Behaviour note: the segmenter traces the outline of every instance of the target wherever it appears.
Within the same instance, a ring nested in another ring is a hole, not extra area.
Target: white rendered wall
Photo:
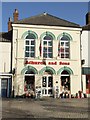
[[[11,60],[11,43],[7,42],[0,42],[0,73],[3,73],[10,72]]]
[[[82,51],[82,59],[85,59],[85,65],[84,63],[83,67],[90,67],[90,58],[89,54],[90,48],[88,47],[90,46],[89,43],[90,36],[89,38],[90,31],[82,31],[81,39]]]
[[[39,50],[40,42],[41,39],[40,38],[41,34],[47,31],[48,31],[54,34],[56,38],[56,40],[53,40],[53,54],[54,58],[46,60],[47,66],[49,66],[53,68],[56,72],[61,68],[65,67],[69,67],[73,72],[73,75],[69,78],[71,78],[71,92],[74,94],[80,90],[81,90],[81,64],[80,47],[80,30],[82,29],[76,29],[72,28],[68,29],[63,27],[64,28],[58,27],[51,27],[45,26],[39,27],[41,26],[37,26],[31,25],[33,26],[24,27],[22,26],[18,27],[14,26],[13,29],[13,68],[16,68],[16,74],[14,79],[15,81],[14,85],[15,87],[15,94],[17,94],[19,92],[19,94],[21,94],[23,93],[24,85],[24,79],[25,78],[21,77],[21,72],[27,65],[25,67],[24,63],[25,57],[24,58],[25,49],[25,45],[24,47],[25,41],[23,37],[22,39],[22,36],[25,32],[29,30],[33,31],[38,35],[38,39],[36,39],[36,51],[35,49],[36,54],[35,58],[28,58],[29,61],[36,61],[41,62],[43,58],[41,57],[40,56]],[[57,39],[59,35],[63,33],[64,32],[70,34],[72,36],[72,40],[70,42],[70,59],[62,59],[57,57],[58,55],[58,41]],[[60,86],[60,75],[53,75],[54,83],[55,86],[54,87],[58,85],[55,82],[57,79],[59,88]],[[46,66],[44,65],[35,65],[29,64],[29,66],[31,66],[37,69],[38,71],[38,72]],[[37,85],[41,82],[37,83],[41,76],[40,75],[36,75],[35,78],[35,85]],[[59,65],[59,63],[60,61],[64,62],[68,62],[71,64],[69,65]],[[57,65],[48,65],[48,62],[51,62],[49,61],[53,62],[57,61]],[[18,87],[19,85],[19,89],[20,91],[18,91]]]

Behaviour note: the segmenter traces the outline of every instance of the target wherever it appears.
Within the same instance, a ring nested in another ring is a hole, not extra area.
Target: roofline
[[[10,41],[6,41],[2,40],[4,41],[0,41],[1,44],[1,42],[4,43],[13,43]]]
[[[65,21],[73,24],[72,24],[77,25],[78,28],[80,25],[73,22],[71,22],[65,19],[63,19],[53,15],[55,15],[49,14],[47,12],[41,13],[42,14],[35,15],[27,18],[21,19],[15,22],[12,22],[12,23],[20,24],[20,23],[17,23],[18,22],[26,20],[30,18],[31,19],[31,18],[34,18],[42,15],[48,15],[57,19],[60,19],[64,21]],[[45,13],[46,13],[46,14]],[[22,24],[22,23],[21,24]]]
[[[82,29],[82,31],[86,31],[89,32],[90,30],[90,29]]]
[[[44,28],[49,29],[58,29],[56,30],[62,29],[64,29],[67,30],[65,29],[69,30],[73,30],[71,29],[81,31],[82,29],[82,27],[78,27],[64,26],[56,26],[50,25],[52,26],[48,25],[38,25],[32,24],[34,25],[24,24],[18,24],[14,23],[16,24],[12,24],[12,27],[22,27],[26,28],[24,27],[28,28],[32,27],[33,28],[37,28],[37,27],[41,29],[42,28],[46,29]]]

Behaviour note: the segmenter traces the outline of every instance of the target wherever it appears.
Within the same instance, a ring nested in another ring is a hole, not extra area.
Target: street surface
[[[11,99],[9,98],[5,98],[7,99],[2,99],[2,112],[0,109],[0,116],[2,113],[2,117],[3,119],[1,120],[6,120],[12,118],[14,118],[11,120],[14,120],[18,118],[20,119],[21,118],[25,118],[22,120],[25,120],[27,118],[32,118],[32,120],[33,120],[33,117],[36,120],[38,118],[48,118],[54,120],[54,118],[80,118],[82,119],[89,118],[90,110],[89,112],[88,106],[89,104],[88,103],[89,99],[86,98],[82,99],[76,99],[74,98],[70,99],[66,98],[68,99],[62,98],[63,99],[48,98],[44,98],[40,100],[35,100],[28,98],[24,99],[22,98],[14,99],[16,98]],[[6,118],[8,119],[5,119]]]

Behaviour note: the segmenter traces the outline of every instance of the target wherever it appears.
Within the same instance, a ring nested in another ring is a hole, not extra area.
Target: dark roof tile
[[[70,22],[66,20],[64,20],[60,18],[53,16],[47,13],[45,13],[35,16],[30,17],[25,19],[19,20],[15,22],[12,23],[19,24],[23,24],[36,25],[42,25],[55,26],[59,26],[70,27],[74,27],[79,28],[81,27],[77,24]]]
[[[8,31],[10,32],[1,32],[0,35],[0,42],[12,42],[12,31]]]
[[[90,31],[90,24],[88,24],[84,26],[83,25],[82,30],[86,30]]]

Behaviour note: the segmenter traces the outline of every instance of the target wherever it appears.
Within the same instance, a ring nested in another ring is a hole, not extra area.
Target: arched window
[[[51,41],[53,41],[53,37],[49,34],[46,34],[43,39],[43,57],[46,58],[52,58],[53,57],[53,53],[52,46],[53,42]]]
[[[25,57],[35,57],[35,35],[32,33],[28,33],[28,34],[25,39]]]
[[[60,39],[58,47],[58,56],[61,58],[70,58],[70,39],[67,35],[63,35]]]

